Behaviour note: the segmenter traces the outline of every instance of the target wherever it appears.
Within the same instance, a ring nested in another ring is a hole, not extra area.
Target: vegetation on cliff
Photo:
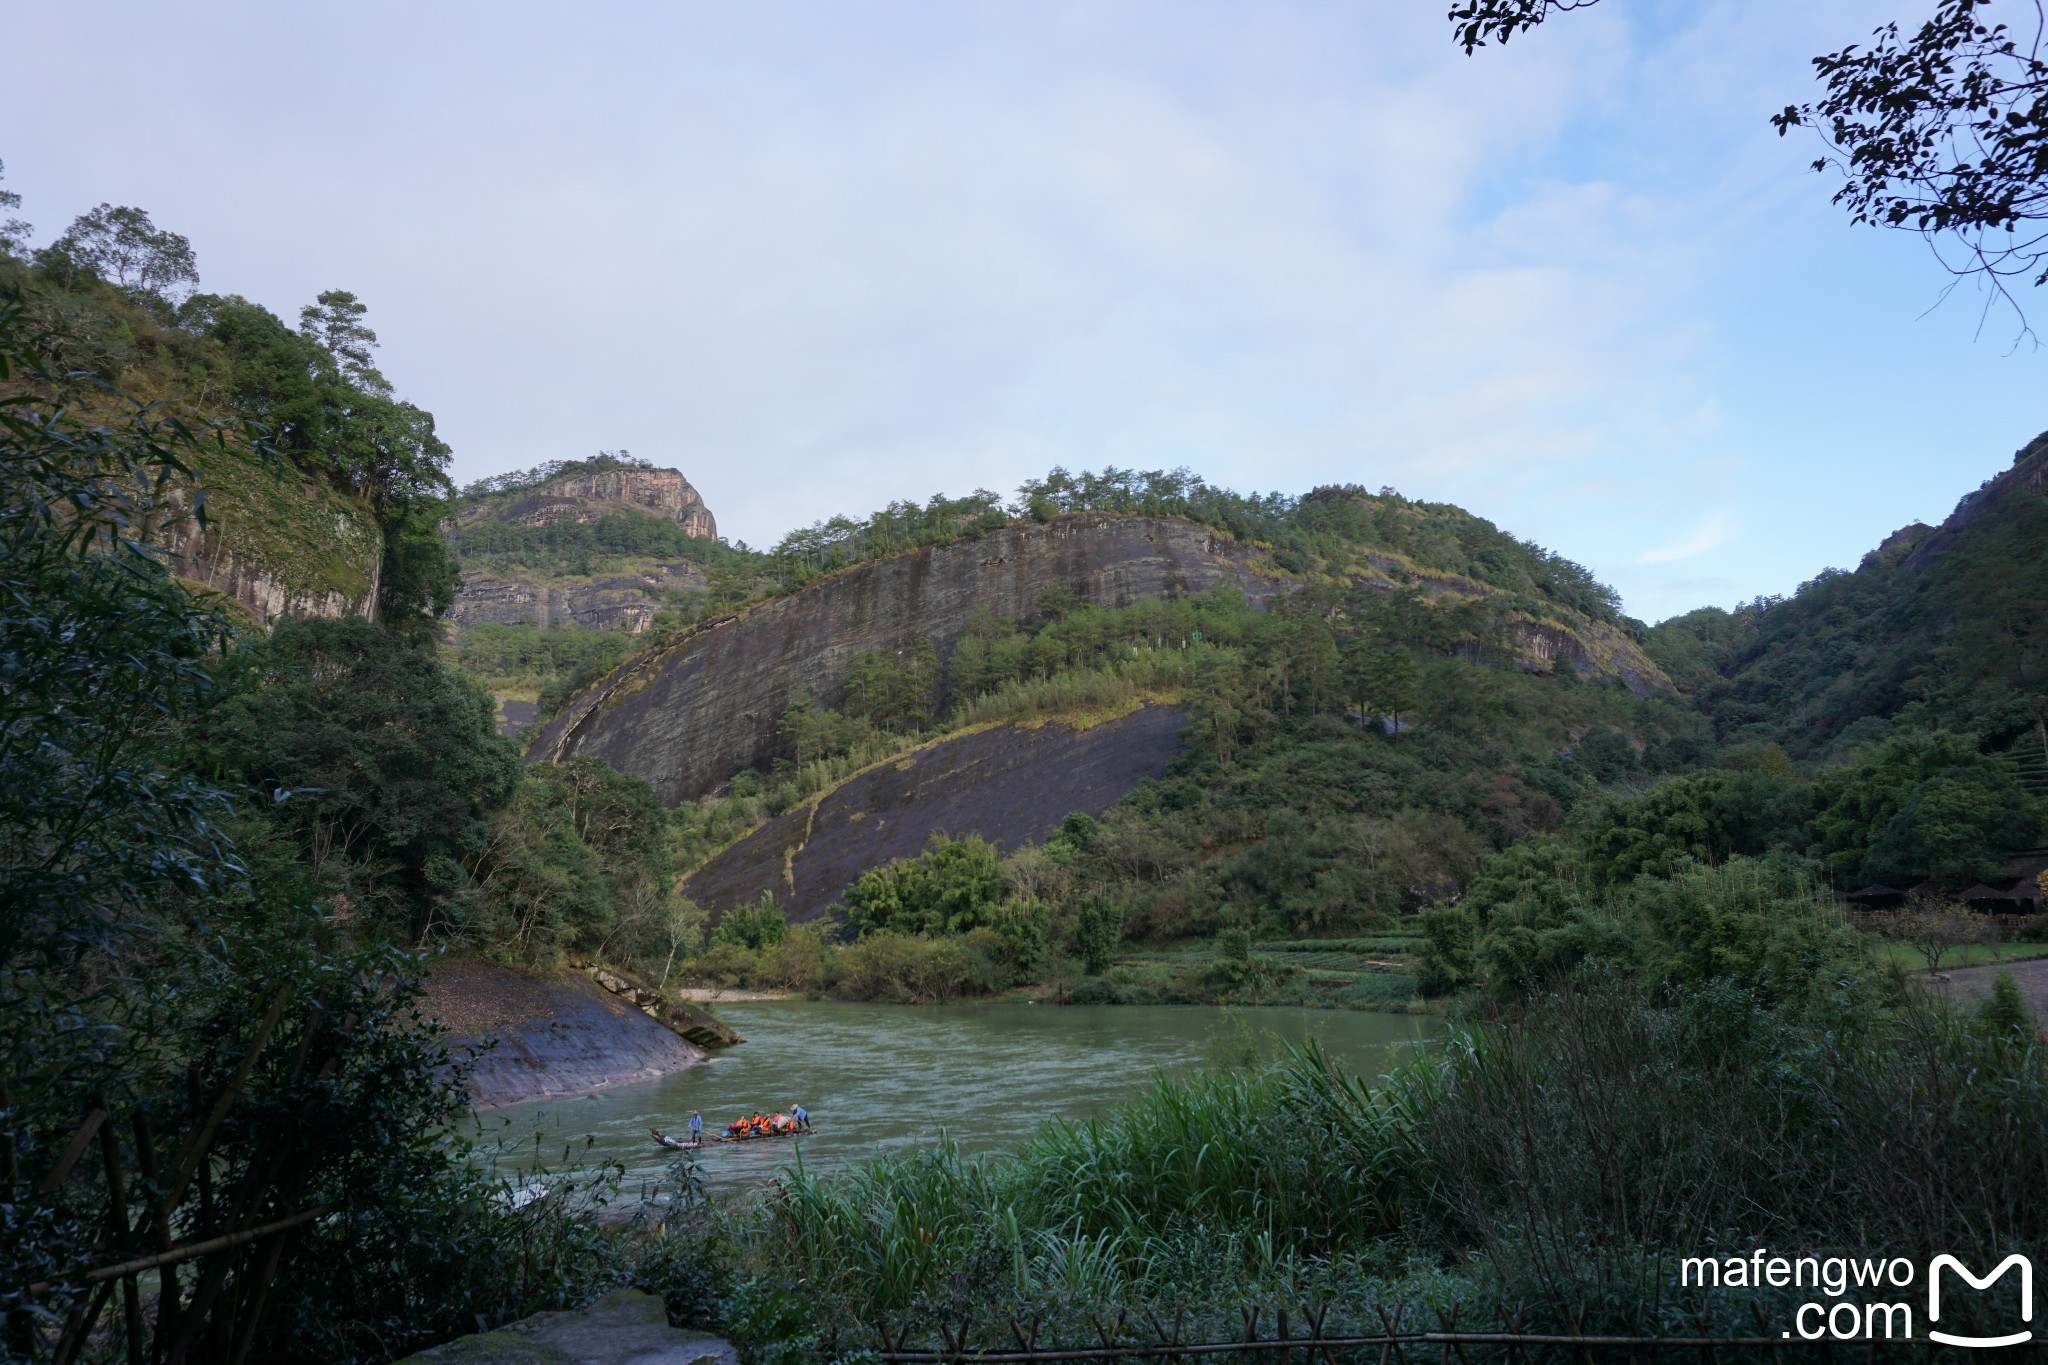
[[[558,1303],[617,1266],[597,1229],[575,1219],[517,1217],[439,1127],[462,1108],[460,1077],[412,1009],[417,957],[349,919],[313,849],[369,862],[417,848],[361,785],[328,794],[308,825],[297,818],[313,793],[245,785],[244,708],[261,705],[264,678],[236,655],[237,623],[184,590],[134,537],[165,489],[190,489],[206,458],[268,459],[289,472],[286,456],[142,407],[52,359],[22,298],[0,295],[0,675],[0,1205],[0,1348],[11,1359],[75,1359],[84,1345],[134,1357],[382,1360],[473,1326]],[[426,661],[388,692],[461,697],[407,638],[361,623],[332,624]],[[90,1279],[95,1267],[168,1253],[146,1295],[134,1277]],[[407,772],[382,772],[387,797],[418,778],[418,754],[394,753]],[[401,707],[400,726],[440,727],[416,708]],[[411,835],[460,838],[460,825]]]
[[[1091,955],[1083,950],[1090,907],[1113,907],[1120,938],[1158,947],[1242,932],[1264,939],[1354,935],[1395,925],[1405,913],[1457,895],[1483,858],[1533,831],[1557,826],[1575,803],[1609,785],[1694,767],[1710,740],[1704,726],[1668,693],[1639,698],[1617,684],[1525,672],[1495,616],[1447,617],[1413,596],[1334,585],[1307,589],[1255,611],[1233,587],[1113,609],[1080,607],[1054,592],[1029,624],[980,615],[942,668],[934,652],[857,659],[845,706],[831,711],[800,698],[780,722],[787,752],[772,770],[676,811],[685,868],[744,836],[756,823],[818,796],[861,767],[963,727],[1013,720],[1087,722],[1151,701],[1187,710],[1186,750],[1163,781],[1142,784],[1098,822],[1082,816],[1003,859],[996,906],[1021,922],[1043,921],[1047,940],[1027,947],[971,916],[912,914],[901,925],[876,919],[864,881],[847,891],[847,934],[859,942],[877,933],[957,939],[953,980],[921,969],[917,978],[946,995],[1001,987],[1048,973],[1077,989]],[[729,983],[857,989],[793,969],[782,953],[750,962],[731,944],[681,969]],[[1206,993],[1273,997],[1272,983],[1225,974],[1206,981]],[[942,842],[925,861],[876,870],[876,878],[915,881],[956,846]],[[1405,977],[1375,997],[1383,1004],[1405,1001]],[[1117,991],[1133,967],[1081,992]]]
[[[937,495],[926,503],[894,502],[862,521],[840,516],[788,534],[773,551],[785,587],[798,587],[820,573],[919,547],[978,535],[1022,519],[1045,521],[1056,515],[1087,512],[1182,517],[1274,551],[1275,564],[1289,573],[1342,580],[1361,568],[1391,573],[1399,582],[1430,574],[1457,575],[1499,592],[1511,607],[1553,617],[1563,610],[1613,624],[1621,621],[1617,596],[1583,567],[1503,531],[1458,507],[1408,500],[1389,487],[1374,494],[1353,486],[1325,486],[1298,497],[1277,493],[1243,495],[1210,485],[1188,469],[1141,471],[1108,468],[1098,473],[1055,468],[1043,478],[1025,481],[1010,504],[985,489],[958,500]]]
[[[187,239],[155,225],[142,210],[102,205],[28,259],[0,250],[0,287],[20,297],[56,370],[92,376],[130,398],[167,407],[196,425],[218,424],[257,435],[274,458],[251,465],[246,441],[220,443],[195,456],[183,483],[216,491],[212,520],[222,544],[295,590],[363,602],[370,578],[378,582],[375,611],[387,624],[422,627],[448,606],[458,579],[437,527],[450,488],[444,470],[448,454],[429,413],[399,398],[374,364],[375,338],[362,303],[346,290],[326,291],[302,310],[297,330],[265,308],[237,295],[196,294],[197,260]],[[160,500],[145,533],[184,519],[176,501]],[[76,395],[90,412],[110,412],[112,401],[96,390]],[[366,536],[337,534],[335,520],[370,522]],[[265,478],[294,496],[265,496],[256,486]],[[298,497],[298,486],[310,480],[321,491]]]

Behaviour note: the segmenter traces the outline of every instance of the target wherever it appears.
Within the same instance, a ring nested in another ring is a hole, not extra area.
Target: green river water
[[[738,1114],[806,1106],[817,1132],[802,1139],[706,1146],[699,1164],[712,1190],[730,1192],[760,1183],[800,1156],[809,1170],[839,1169],[877,1153],[933,1141],[943,1128],[964,1150],[979,1151],[1013,1145],[1047,1118],[1105,1115],[1161,1074],[1173,1074],[1314,1036],[1344,1069],[1375,1078],[1441,1029],[1436,1019],[1363,1012],[1270,1008],[1044,1006],[1011,1002],[935,1007],[772,1001],[719,1006],[719,1014],[749,1040],[671,1077],[580,1097],[505,1106],[477,1116],[483,1136],[529,1164],[535,1153],[552,1165],[571,1144],[577,1153],[624,1163],[628,1195],[661,1176],[671,1155],[651,1141],[649,1126],[686,1137],[690,1110],[702,1111],[708,1137]]]

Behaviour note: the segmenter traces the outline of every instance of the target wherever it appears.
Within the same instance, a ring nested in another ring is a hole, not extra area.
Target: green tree
[[[198,282],[196,258],[188,238],[155,225],[144,209],[103,203],[74,220],[66,232],[45,251],[114,284],[138,298],[169,306],[180,289]]]
[[[463,885],[463,861],[485,850],[487,813],[509,802],[519,784],[520,764],[512,744],[495,733],[493,700],[441,663],[434,652],[362,620],[282,620],[270,637],[247,644],[235,660],[254,680],[221,734],[227,758],[252,786],[276,794],[276,818],[294,833],[311,862],[404,933],[427,930],[432,909]]]
[[[0,774],[0,967],[11,970],[31,960],[55,963],[91,947],[105,948],[135,916],[159,910],[166,896],[222,890],[241,875],[223,824],[231,803],[228,792],[185,768],[179,737],[214,721],[223,693],[208,662],[231,639],[227,620],[195,603],[131,537],[152,509],[148,498],[170,478],[190,478],[199,455],[226,452],[221,436],[205,442],[182,424],[141,413],[105,427],[72,416],[70,386],[32,345],[22,299],[0,295],[0,601]]]
[[[1081,900],[1074,927],[1074,946],[1086,972],[1092,975],[1099,975],[1108,969],[1122,940],[1123,914],[1122,908],[1103,895],[1090,895]]]
[[[330,290],[317,295],[316,303],[301,308],[300,332],[332,355],[345,378],[367,393],[389,396],[393,388],[373,363],[378,338],[366,323],[367,307],[350,291]]]
[[[884,930],[908,934],[942,935],[963,933],[988,923],[1003,893],[995,848],[976,834],[957,840],[934,834],[927,851],[913,859],[898,860],[864,873],[844,894],[849,924],[859,936]]]
[[[1584,837],[1587,865],[1598,882],[1624,883],[1643,873],[1666,876],[1691,861],[1715,866],[1735,856],[1761,854],[1773,848],[1791,848],[1803,845],[1808,793],[1802,784],[1762,772],[1717,770],[1669,779],[1643,795],[1605,798]]]
[[[252,455],[100,389],[77,390],[29,337],[20,299],[0,298],[0,714],[0,1073],[8,1085],[0,1132],[0,1292],[9,1358],[48,1355],[64,1322],[108,1359],[164,1359],[240,1341],[252,1359],[356,1360],[408,1351],[497,1316],[536,1310],[535,1277],[503,1272],[533,1247],[446,1138],[461,1103],[460,1070],[416,1023],[417,959],[391,947],[351,948],[265,820],[266,794],[245,792],[207,743],[246,678],[219,666],[227,623],[173,582],[133,537],[166,482],[187,486],[204,460]],[[153,1275],[168,1312],[144,1314],[132,1281],[115,1312],[84,1271],[127,1249],[172,1242],[227,1245]],[[242,1235],[310,1208],[346,1211],[301,1224],[287,1240]],[[82,1131],[97,1138],[88,1157],[52,1179]],[[590,1273],[543,1256],[573,1295]],[[82,422],[79,399],[116,415]],[[110,1115],[92,1135],[80,1115]]]
[[[1420,705],[1422,676],[1420,668],[1411,652],[1402,645],[1361,640],[1354,646],[1344,675],[1346,688],[1368,721],[1389,718],[1397,734],[1408,716]]]
[[[866,720],[880,729],[901,733],[914,732],[929,724],[940,675],[935,645],[928,639],[920,639],[907,657],[864,651],[856,656],[849,674],[844,711],[850,716]]]
[[[2039,828],[2038,807],[2011,774],[1991,766],[1975,766],[1937,774],[1912,787],[1897,813],[1875,834],[1861,866],[1862,875],[1872,881],[1905,884],[1924,877],[1954,890],[1995,874],[2006,853],[2034,842]]]
[[[722,916],[713,936],[714,943],[725,944],[754,951],[766,951],[774,948],[782,942],[789,927],[786,916],[775,900],[772,892],[764,892],[758,901],[750,905],[736,907]]]
[[[1002,958],[1019,979],[1029,979],[1046,960],[1050,943],[1051,907],[1039,900],[1005,901],[996,907],[990,918],[991,927],[1000,938]]]
[[[22,256],[26,254],[28,241],[33,232],[33,225],[21,219],[12,216],[0,219],[0,255]],[[0,190],[0,213],[10,213],[21,206],[22,196],[17,192],[9,190]],[[4,178],[4,162],[0,162],[0,178]]]
[[[1910,882],[1928,876],[1954,887],[1990,874],[2004,853],[2034,838],[2037,810],[2004,761],[1982,753],[1967,737],[1938,732],[1900,735],[1844,766],[1821,774],[1812,785],[1813,815],[1808,825],[1811,854],[1824,860],[1838,882],[1885,880]]]
[[[2001,970],[1995,974],[1990,994],[1973,1015],[1971,1022],[1973,1029],[1985,1036],[2002,1041],[2030,1042],[2038,1036],[2037,1023],[2010,972]]]
[[[1872,40],[1817,57],[1812,64],[1826,91],[1814,104],[1790,104],[1770,119],[1781,135],[1796,127],[1814,130],[1825,148],[1811,169],[1844,176],[1834,198],[1857,223],[1918,232],[1953,273],[1979,277],[2001,296],[2009,279],[2031,275],[2036,286],[2048,281],[2048,178],[2042,173],[2048,144],[2040,93],[2048,82],[2048,19],[2039,7],[2015,6],[2023,27],[2018,33],[1996,20],[1992,0],[1940,0],[1932,15],[1905,36],[1896,21],[1878,28]],[[1469,54],[1490,40],[1503,43],[1557,13],[1590,7],[1597,0],[1459,0],[1449,12],[1457,39]]]

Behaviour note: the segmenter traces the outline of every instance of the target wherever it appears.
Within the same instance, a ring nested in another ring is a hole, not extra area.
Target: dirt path
[[[1921,977],[1936,990],[1960,1004],[1973,1005],[1987,997],[1997,974],[2001,971],[2009,972],[2038,1021],[2048,1022],[2048,958],[2032,958],[2001,965],[1990,964],[1952,969],[1936,978]]]

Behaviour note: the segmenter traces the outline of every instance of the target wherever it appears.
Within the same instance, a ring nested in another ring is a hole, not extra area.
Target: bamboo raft
[[[650,1133],[661,1146],[673,1150],[693,1150],[700,1147],[790,1138],[813,1133],[814,1129],[807,1127],[792,1127],[784,1130],[708,1137],[694,1143],[663,1136],[658,1130],[650,1129]]]

